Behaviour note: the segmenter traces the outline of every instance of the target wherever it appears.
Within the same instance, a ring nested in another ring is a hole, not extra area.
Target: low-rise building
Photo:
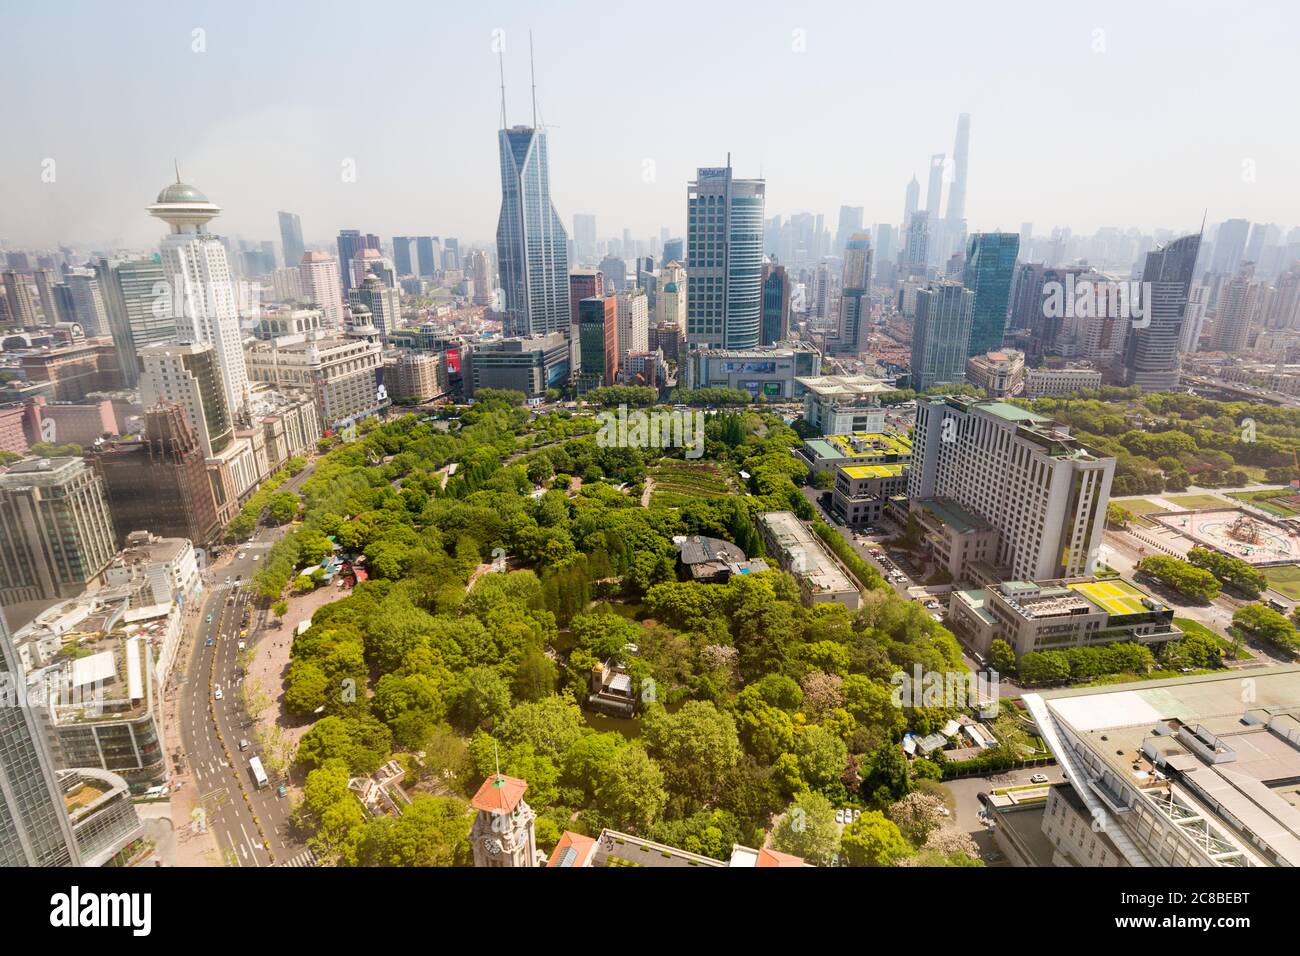
[[[200,574],[193,545],[188,539],[159,537],[146,531],[137,531],[128,534],[125,547],[112,561],[104,572],[105,582],[110,586],[145,586],[149,595],[149,604],[183,603],[197,592],[200,582]]]
[[[988,352],[970,357],[967,361],[965,376],[968,384],[984,389],[988,398],[1002,398],[1019,396],[1024,391],[1025,373],[1024,353],[1017,350],[1007,349]]]
[[[746,391],[757,400],[762,397],[772,402],[801,397],[804,390],[798,379],[819,376],[821,368],[821,353],[809,344],[800,341],[745,349],[723,349],[705,348],[697,349],[682,357],[685,385],[690,388],[724,388]]]
[[[799,378],[798,383],[804,390],[804,419],[826,436],[839,435],[849,436],[855,433],[879,433],[885,429],[885,411],[880,402],[880,396],[894,389],[880,379],[862,375],[849,376],[834,375],[827,376]]]
[[[386,387],[390,398],[399,402],[426,402],[445,395],[449,389],[446,360],[442,354],[433,352],[421,352],[408,349],[401,349],[390,352],[385,358],[384,367]]]
[[[706,536],[694,535],[674,537],[673,542],[678,547],[680,561],[688,570],[694,580],[709,583],[724,582],[734,576],[769,570],[767,563],[761,559],[748,559],[744,551],[732,542]]]
[[[873,524],[881,518],[886,502],[892,497],[906,492],[908,464],[901,462],[896,463],[839,466],[836,470],[836,477],[832,497],[832,511],[840,516],[850,527]]]
[[[968,566],[980,562],[990,562],[995,558],[1000,540],[999,532],[993,525],[949,499],[939,498],[909,500],[908,514],[916,518],[935,561],[955,582],[968,578]]]
[[[1009,644],[1018,657],[1033,651],[1059,650],[1122,641],[1159,645],[1182,638],[1183,633],[1173,622],[1174,610],[1123,580],[1089,580],[1029,582],[1010,581],[977,590],[956,591],[950,596],[949,617],[953,630],[980,654],[987,654],[994,640],[1000,639]]]
[[[100,867],[128,862],[135,845],[144,838],[144,828],[136,812],[127,782],[118,774],[92,768],[57,771],[58,782],[74,833],[81,865],[87,867]]]
[[[1073,365],[1060,368],[1039,368],[1026,371],[1023,396],[1030,399],[1064,395],[1080,391],[1095,391],[1100,389],[1102,384],[1102,372],[1091,367]]]
[[[799,584],[804,603],[810,607],[815,603],[836,602],[854,610],[861,606],[861,594],[854,580],[840,565],[813,531],[791,511],[763,512],[758,517],[759,529],[767,552],[774,556],[781,568],[791,574]]]
[[[838,468],[859,465],[908,465],[912,462],[913,448],[911,439],[901,432],[882,430],[874,432],[857,432],[846,435],[834,435],[806,440],[798,451],[812,473],[833,472]]]
[[[569,381],[572,372],[571,343],[561,331],[528,338],[508,338],[477,345],[470,351],[462,354],[464,391],[467,398],[472,398],[477,391],[485,388],[515,390],[523,393],[528,399],[543,398],[548,389],[564,387]]]

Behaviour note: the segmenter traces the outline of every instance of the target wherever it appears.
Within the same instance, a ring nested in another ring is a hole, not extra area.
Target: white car
[[[260,554],[258,554],[253,556],[253,561],[256,561],[260,560]]]
[[[1035,773],[1030,778],[1030,782],[1036,784],[1044,784],[1048,782],[1048,775],[1041,773]]]
[[[239,560],[244,560],[246,557],[246,552],[242,551],[238,553],[237,558]]]
[[[214,688],[214,699],[219,701],[223,699],[223,693],[221,688],[219,685]]]

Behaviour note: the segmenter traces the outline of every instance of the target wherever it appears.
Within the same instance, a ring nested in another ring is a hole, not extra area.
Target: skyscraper
[[[648,298],[644,289],[631,288],[617,294],[618,339],[619,363],[620,369],[626,365],[629,352],[648,350],[648,337],[649,319]]]
[[[1217,275],[1226,276],[1235,275],[1244,254],[1250,229],[1250,222],[1245,219],[1230,219],[1220,224],[1216,232],[1209,271]]]
[[[174,306],[180,306],[176,316],[177,338],[181,344],[210,344],[213,348],[223,381],[226,406],[234,417],[245,417],[247,409],[248,384],[235,290],[222,240],[207,231],[207,223],[221,213],[220,209],[192,186],[180,182],[178,173],[177,182],[164,188],[147,211],[169,225],[172,232],[163,238],[161,246],[164,281],[170,283]]]
[[[596,254],[596,216],[591,214],[573,214],[573,235],[576,257],[581,262],[593,261]]]
[[[420,236],[415,238],[416,248],[416,260],[415,265],[419,278],[433,278],[442,267],[441,262],[441,245],[438,237],[430,236]]]
[[[760,345],[770,345],[788,338],[790,330],[792,285],[786,270],[783,266],[765,263],[763,267],[762,282],[763,297],[762,302],[762,328]]]
[[[687,338],[690,343],[725,348],[750,348],[759,344],[761,331],[763,241],[765,181],[734,179],[729,155],[726,167],[698,168],[696,180],[688,184],[687,268],[688,272]]]
[[[300,262],[305,252],[300,217],[292,212],[279,211],[278,216],[282,245],[283,258],[285,266],[293,266]]]
[[[926,201],[926,210],[933,224],[937,223],[941,215],[941,204],[945,169],[946,165],[946,155],[941,153],[931,155],[930,162]]]
[[[161,264],[152,258],[114,262],[100,257],[94,266],[107,311],[109,330],[118,354],[118,361],[126,388],[135,388],[139,380],[140,365],[138,355],[140,350],[152,344],[176,341],[176,324]]]
[[[1253,280],[1254,269],[1252,264],[1248,263],[1242,266],[1234,277],[1222,286],[1218,300],[1211,351],[1234,353],[1245,349],[1253,322],[1258,318],[1261,302],[1261,284]]]
[[[321,250],[304,254],[299,268],[302,293],[305,299],[321,309],[324,326],[329,329],[340,329],[343,323],[340,284],[339,262]]]
[[[1200,233],[1179,238],[1147,254],[1142,279],[1145,288],[1151,289],[1149,300],[1143,302],[1143,316],[1132,327],[1126,344],[1123,377],[1125,385],[1136,385],[1149,390],[1171,389],[1177,386],[1179,378],[1178,350],[1189,292],[1201,241]]]
[[[41,709],[33,707],[26,691],[23,668],[4,617],[4,610],[0,608],[0,867],[51,866],[75,866],[81,863],[69,815],[66,811],[47,734],[49,728]]]
[[[569,276],[571,311],[571,317],[573,324],[577,324],[579,320],[579,310],[578,305],[581,300],[592,297],[604,298],[605,292],[605,276],[599,269],[578,267],[571,270]]]
[[[866,350],[870,301],[869,292],[872,267],[872,251],[870,242],[866,234],[859,232],[852,235],[846,242],[842,275],[840,303],[835,351],[848,354],[857,354]]]
[[[394,267],[398,276],[411,276],[416,274],[414,266],[415,261],[414,250],[415,238],[402,236],[393,238],[392,242],[394,253],[393,257]]]
[[[1002,348],[1019,245],[1019,235],[1015,233],[978,233],[971,236],[968,243],[962,284],[974,293],[971,333],[967,355],[972,356]]]
[[[400,325],[400,295],[398,290],[385,284],[377,275],[369,274],[349,294],[349,304],[353,306],[363,305],[367,307],[371,315],[371,320],[381,337],[385,338]]]
[[[480,249],[475,249],[468,256],[468,272],[472,287],[472,303],[477,306],[484,306],[492,304],[491,265],[487,253]]]
[[[176,404],[182,407],[206,457],[211,458],[224,451],[233,441],[233,425],[225,399],[220,368],[213,348],[209,345],[193,343],[181,345],[162,344],[150,346],[139,351],[142,370],[140,385],[141,400],[145,408],[160,404]]]
[[[350,291],[355,283],[351,263],[366,249],[380,250],[380,243],[378,237],[372,234],[363,235],[356,229],[347,229],[340,231],[337,240],[341,277],[345,291]]]
[[[929,213],[925,211],[915,211],[908,223],[904,237],[904,245],[900,259],[901,273],[900,278],[926,275],[929,239]]]
[[[862,230],[864,207],[841,206],[840,209],[834,246],[832,251],[834,255],[842,255],[851,236]]]
[[[917,212],[919,205],[920,184],[914,174],[906,188],[904,214],[901,227],[906,231],[912,219],[913,215]]]
[[[546,131],[541,127],[516,126],[498,131],[502,198],[497,234],[499,280],[505,294],[503,328],[507,336],[542,336],[555,331],[571,337],[572,327],[569,291],[567,235],[551,199]]]
[[[912,342],[911,379],[913,389],[923,391],[939,384],[956,384],[964,381],[973,310],[974,294],[958,282],[940,279],[917,293],[916,316]]]
[[[970,120],[970,114],[964,113],[959,115],[953,157],[953,180],[949,190],[948,204],[945,218],[953,227],[964,229]]]

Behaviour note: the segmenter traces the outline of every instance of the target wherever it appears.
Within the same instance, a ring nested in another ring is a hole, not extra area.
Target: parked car
[[[1030,782],[1036,784],[1044,784],[1048,782],[1048,775],[1041,773],[1035,773],[1030,778]]]
[[[214,698],[217,700],[222,700],[224,695],[221,688],[218,684],[214,689]]]
[[[209,647],[213,646],[215,640],[211,637],[208,637],[206,641],[206,646]]]

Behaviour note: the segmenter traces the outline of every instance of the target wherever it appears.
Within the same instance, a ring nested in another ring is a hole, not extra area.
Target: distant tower
[[[300,217],[294,213],[280,210],[277,214],[281,234],[284,263],[286,267],[294,267],[301,261],[305,251],[302,233]]]
[[[477,812],[471,831],[474,866],[479,867],[531,867],[539,865],[534,828],[535,814],[522,797],[528,786],[525,780],[505,776],[498,771],[485,781],[471,801],[471,805]]]
[[[920,184],[914,174],[911,180],[906,187],[904,216],[902,225],[905,232],[913,216],[918,209],[919,203]]]
[[[970,121],[970,114],[962,113],[959,117],[953,156],[954,166],[954,177],[949,192],[946,218],[950,223],[961,226],[965,218],[965,209]]]
[[[161,242],[163,278],[170,286],[173,307],[181,306],[175,318],[179,344],[211,345],[221,372],[226,406],[232,415],[243,418],[247,411],[248,383],[235,289],[222,239],[207,232],[207,224],[222,211],[195,187],[182,183],[177,169],[177,181],[163,189],[148,210],[150,214],[168,224],[172,230]]]

